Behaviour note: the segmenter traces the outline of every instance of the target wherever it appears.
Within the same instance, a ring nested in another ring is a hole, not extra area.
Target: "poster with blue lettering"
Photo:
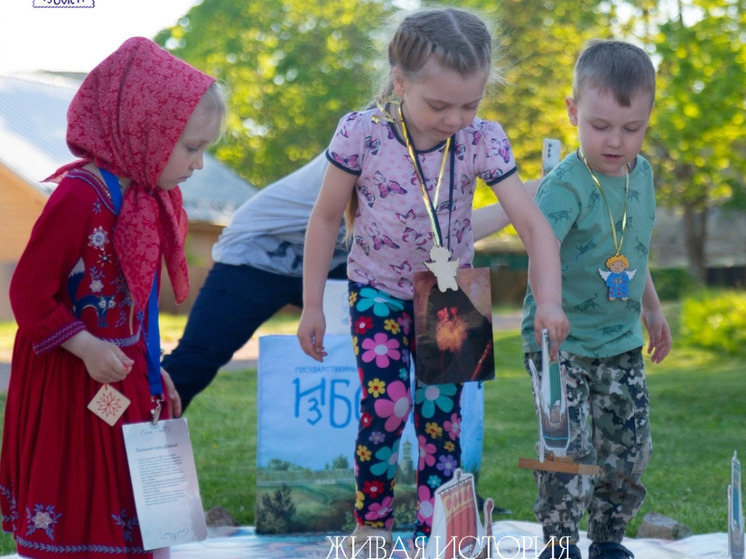
[[[257,462],[256,529],[258,533],[271,534],[328,531],[350,531],[355,527],[352,515],[355,496],[353,455],[359,415],[360,386],[349,334],[325,335],[324,342],[328,355],[322,364],[303,354],[295,335],[264,336],[259,339],[257,434]],[[483,393],[481,383],[466,383],[462,398],[462,468],[477,474],[481,461],[482,443]],[[410,418],[401,441],[396,484],[397,522],[401,529],[414,522],[417,502],[414,485],[418,446]]]

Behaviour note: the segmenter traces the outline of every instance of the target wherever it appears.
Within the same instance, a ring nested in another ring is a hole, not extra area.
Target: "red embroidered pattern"
[[[63,328],[55,332],[47,338],[33,344],[33,348],[37,355],[39,355],[56,348],[79,332],[86,330],[85,324],[82,321],[78,320],[68,324]]]

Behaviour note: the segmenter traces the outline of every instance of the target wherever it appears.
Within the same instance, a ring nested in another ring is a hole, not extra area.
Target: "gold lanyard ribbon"
[[[437,219],[436,210],[446,162],[450,147],[451,137],[448,138],[446,142],[435,191],[435,203],[431,200],[427,192],[425,181],[420,171],[420,166],[409,135],[403,116],[401,105],[398,105],[398,114],[406,146],[413,164],[418,181],[420,185],[425,205],[431,224],[433,230],[435,246],[442,246],[442,235]]]
[[[630,182],[630,177],[629,164],[625,165],[625,171],[626,181],[624,207],[623,211],[621,236],[618,241],[616,227],[610,206],[606,198],[601,185],[591,168],[582,150],[579,153],[581,159],[585,164],[605,204],[609,214],[610,221],[613,239],[616,251],[614,256],[618,256],[621,252],[625,234],[627,221],[627,205]]]

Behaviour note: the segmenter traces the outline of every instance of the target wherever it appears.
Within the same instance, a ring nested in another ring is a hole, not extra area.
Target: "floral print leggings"
[[[462,384],[427,385],[416,383],[413,402],[410,378],[410,366],[414,350],[413,303],[395,298],[380,290],[355,282],[349,282],[349,295],[352,337],[361,385],[360,419],[355,450],[356,503],[354,513],[358,524],[392,530],[394,525],[393,502],[395,481],[401,437],[410,412],[414,409],[414,428],[418,443],[416,487],[418,502],[415,536],[429,536],[431,531],[435,489],[450,479],[460,462],[461,398]]]

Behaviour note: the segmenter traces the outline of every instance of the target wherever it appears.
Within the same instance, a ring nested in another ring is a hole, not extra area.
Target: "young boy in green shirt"
[[[578,128],[580,148],[565,158],[543,181],[535,199],[552,226],[561,247],[563,309],[570,322],[570,333],[560,348],[560,365],[566,372],[567,411],[570,437],[567,453],[574,461],[600,466],[601,474],[595,476],[536,471],[538,494],[534,508],[547,544],[540,559],[580,559],[578,523],[588,509],[589,559],[630,559],[634,555],[621,544],[628,522],[634,517],[644,500],[645,488],[639,481],[652,453],[649,425],[649,405],[642,351],[644,343],[641,320],[650,336],[647,352],[655,364],[665,358],[671,348],[671,335],[647,266],[655,212],[655,200],[651,165],[639,154],[655,98],[655,68],[643,50],[620,41],[592,41],[579,56],[574,70],[573,97],[566,100],[570,123]],[[522,334],[527,362],[541,363],[541,354],[533,333],[534,298],[529,285],[525,301]]]

